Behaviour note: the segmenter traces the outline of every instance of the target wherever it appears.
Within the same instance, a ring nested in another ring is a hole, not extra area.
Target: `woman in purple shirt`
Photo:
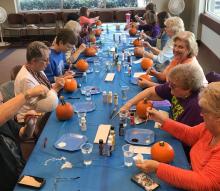
[[[200,90],[204,85],[203,80],[203,76],[204,76],[203,72],[193,65],[185,64],[181,64],[183,65],[179,65],[172,69],[168,75],[168,82],[164,84],[154,87],[148,88],[144,90],[128,101],[120,110],[127,110],[133,105],[137,104],[141,100],[145,98],[156,101],[165,100],[169,100],[171,104],[171,115],[173,119],[179,122],[186,124],[190,126],[194,126],[204,121],[200,115],[200,108],[198,104],[198,94]]]

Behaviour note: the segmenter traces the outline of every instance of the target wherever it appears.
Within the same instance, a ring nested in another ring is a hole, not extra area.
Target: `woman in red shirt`
[[[89,9],[86,7],[81,7],[80,10],[80,14],[79,12],[80,17],[79,18],[79,22],[81,26],[87,25],[90,26],[94,24],[95,24],[95,23],[99,18],[99,16],[98,16],[94,18],[89,18],[89,13],[90,15]]]
[[[203,89],[199,95],[199,104],[201,108],[201,115],[203,116],[204,122],[192,128],[188,126],[166,118],[154,109],[148,111],[151,119],[152,119],[162,124],[162,129],[168,132],[188,145],[191,146],[190,155],[192,169],[190,170],[183,169],[167,164],[151,160],[137,161],[136,166],[147,173],[151,172],[155,172],[159,178],[163,180],[176,187],[188,190],[211,191],[215,191],[220,190],[220,125],[220,82],[213,82]]]

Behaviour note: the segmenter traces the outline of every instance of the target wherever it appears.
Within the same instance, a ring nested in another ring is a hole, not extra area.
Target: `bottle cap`
[[[114,130],[115,129],[114,126],[111,126],[110,130]]]
[[[103,139],[99,139],[99,144],[103,144]]]

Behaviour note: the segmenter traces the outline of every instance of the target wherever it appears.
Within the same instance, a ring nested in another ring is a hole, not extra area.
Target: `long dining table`
[[[87,127],[87,131],[81,131],[76,113],[70,120],[60,121],[57,119],[55,110],[52,112],[24,169],[21,175],[30,175],[44,178],[47,181],[41,190],[50,191],[117,191],[141,191],[143,189],[131,181],[131,177],[140,171],[135,165],[128,167],[124,166],[124,158],[121,146],[127,143],[123,136],[119,136],[118,132],[119,126],[119,119],[117,115],[114,119],[109,118],[114,108],[114,104],[103,103],[102,91],[117,93],[119,99],[118,110],[125,102],[122,98],[121,86],[128,86],[129,90],[127,92],[128,100],[143,90],[131,81],[134,72],[143,72],[136,58],[132,56],[133,62],[130,75],[127,71],[127,67],[121,67],[121,71],[118,71],[116,66],[112,66],[109,70],[115,74],[113,81],[107,82],[105,78],[107,74],[106,66],[106,62],[112,62],[113,58],[111,50],[116,47],[120,56],[123,50],[132,52],[133,45],[131,43],[134,38],[130,37],[127,31],[123,30],[125,24],[117,23],[121,29],[116,31],[116,24],[111,24],[102,24],[103,31],[101,36],[97,41],[99,48],[96,57],[81,57],[87,60],[90,66],[90,72],[87,73],[87,80],[81,78],[77,78],[78,83],[80,83],[81,87],[92,86],[99,88],[102,92],[92,96],[92,101],[95,106],[94,110],[87,113],[86,119]],[[56,141],[65,134],[72,133],[80,134],[86,136],[88,142],[93,143],[99,124],[109,124],[115,127],[116,137],[115,149],[110,157],[99,155],[99,144],[93,144],[92,159],[92,164],[88,166],[84,165],[81,151],[78,149],[74,151],[67,151],[55,148]],[[175,154],[174,160],[171,163],[172,165],[186,169],[190,168],[181,142],[167,133],[158,128],[154,128],[154,121],[149,121],[136,125],[130,125],[129,121],[125,130],[135,128],[151,129],[155,134],[155,142],[163,140],[169,143],[174,148]],[[76,103],[85,101],[85,96],[81,94],[81,90],[79,87],[74,93],[68,93],[64,91],[61,94],[65,97],[65,101],[69,102],[74,105]],[[169,191],[180,190],[157,178],[155,174],[150,174],[151,178],[160,185],[157,189],[159,191]],[[100,72],[92,71],[94,59],[98,59],[100,63]],[[169,111],[170,107],[163,103],[155,103],[155,107],[164,110]],[[35,190],[34,189],[16,185],[15,191]],[[63,168],[63,164],[67,162],[72,164],[72,168]],[[148,154],[143,155],[146,160],[152,157]],[[72,97],[77,97],[80,99],[68,99]],[[118,60],[121,61],[121,55]]]

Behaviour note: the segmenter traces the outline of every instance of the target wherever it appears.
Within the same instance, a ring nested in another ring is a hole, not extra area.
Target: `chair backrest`
[[[15,13],[17,14],[13,13],[10,13],[12,14],[8,14],[8,16],[7,20],[9,25],[22,25],[23,27],[24,23],[24,15],[22,14]]]
[[[22,67],[22,65],[17,65],[13,67],[10,72],[10,77],[12,81],[15,80],[16,77],[18,73]]]
[[[99,19],[103,22],[114,22],[114,11],[99,11],[98,13],[97,11],[97,16],[99,16]]]
[[[33,24],[38,25],[40,24],[40,14],[36,13],[32,13],[30,14],[25,14],[25,21],[27,25]]]
[[[211,72],[210,72],[206,74],[206,78],[208,82],[208,83],[220,81],[220,74],[213,71]]]
[[[8,81],[0,85],[0,91],[2,94],[3,98],[3,102],[5,102],[9,100],[14,97],[15,97],[14,90],[14,81]]]
[[[55,13],[41,13],[40,17],[41,16],[42,25],[43,24],[56,24],[57,16]]]

